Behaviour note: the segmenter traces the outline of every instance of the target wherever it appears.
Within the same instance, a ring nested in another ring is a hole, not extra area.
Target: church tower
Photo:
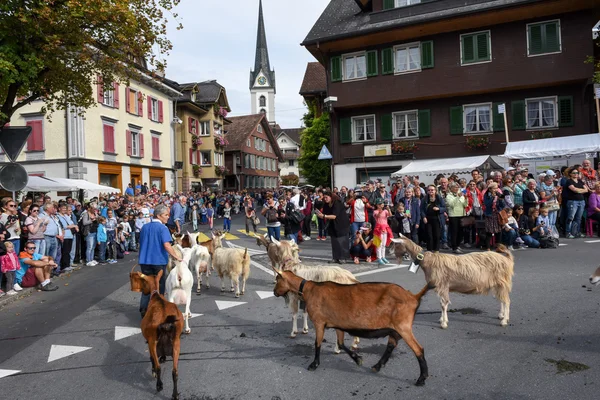
[[[259,10],[257,34],[256,49],[254,69],[250,73],[250,81],[249,85],[251,96],[251,110],[252,114],[265,113],[270,124],[275,125],[275,96],[276,90],[275,75],[275,71],[271,69],[268,52],[262,6],[262,0],[259,0]]]

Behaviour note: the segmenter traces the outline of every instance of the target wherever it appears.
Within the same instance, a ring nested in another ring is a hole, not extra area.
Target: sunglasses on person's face
[[[29,246],[25,248],[28,250],[35,250],[36,247],[35,246],[31,247],[32,246]]]
[[[10,204],[6,206],[10,208],[14,208],[17,206],[14,204]]]

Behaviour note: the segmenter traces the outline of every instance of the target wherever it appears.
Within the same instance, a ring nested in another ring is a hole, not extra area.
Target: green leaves
[[[321,185],[326,186],[330,185],[330,160],[317,160],[323,145],[329,145],[330,131],[330,120],[328,112],[324,112],[316,119],[314,105],[308,104],[309,109],[304,118],[304,122],[307,127],[301,134],[302,148],[299,164],[300,174],[309,184],[317,186]]]

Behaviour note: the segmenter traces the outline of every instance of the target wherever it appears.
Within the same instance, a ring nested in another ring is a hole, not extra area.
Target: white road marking
[[[394,266],[381,268],[376,270],[366,271],[354,274],[355,277],[357,277],[374,274],[398,269],[407,268],[408,268],[408,265],[396,265]]]
[[[90,349],[93,347],[70,346],[60,345],[52,345],[50,351],[47,363],[76,354]]]
[[[256,291],[257,295],[261,298],[260,299],[270,298],[268,297],[274,297],[274,295],[273,291]]]
[[[251,260],[249,263],[257,268],[258,268],[272,276],[275,274],[273,270],[262,265],[255,261]]]
[[[222,310],[234,307],[239,305],[246,304],[246,302],[226,301],[215,301],[216,304],[219,310]]]
[[[300,256],[300,259],[308,259],[324,261],[329,261],[332,259],[328,258],[313,257],[309,256]]]
[[[568,244],[563,243],[559,243],[559,246],[568,246]]]
[[[141,329],[136,327],[115,326],[114,339],[116,341],[123,339],[130,336],[136,335],[141,333]]]
[[[248,249],[248,253],[251,255],[266,255],[267,253],[266,251],[248,248]],[[244,249],[246,249],[247,247],[237,245],[232,243],[228,241],[225,241],[227,245],[231,248]]]
[[[13,375],[18,373],[22,371],[20,370],[12,370],[0,369],[0,378],[1,378]]]
[[[198,317],[204,315],[202,314],[191,313],[191,317],[189,318],[193,318]]]
[[[589,241],[585,241],[585,243],[600,243],[600,240],[587,240]]]

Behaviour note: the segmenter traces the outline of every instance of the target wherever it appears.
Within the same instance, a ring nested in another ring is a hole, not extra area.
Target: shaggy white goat
[[[397,239],[393,239],[395,255],[398,260],[402,259],[402,255],[407,252],[424,271],[426,282],[434,288],[440,299],[442,311],[440,322],[443,329],[447,328],[448,324],[447,308],[450,303],[449,292],[456,292],[466,294],[487,294],[491,291],[501,303],[499,317],[502,326],[507,326],[510,315],[510,294],[512,287],[512,278],[514,274],[514,260],[511,252],[504,245],[498,245],[498,252],[478,252],[458,256],[449,254],[426,252],[419,246],[403,235]]]
[[[283,264],[283,270],[287,270],[291,271],[296,275],[304,279],[316,282],[324,282],[329,281],[341,284],[354,284],[359,282],[350,271],[344,269],[336,266],[308,266],[292,260]],[[292,331],[289,337],[295,338],[298,332],[297,320],[297,316],[299,308],[299,302],[302,298],[297,294],[290,291],[286,297],[286,303],[289,307],[292,313]],[[303,312],[303,334],[308,334],[308,313],[306,309]],[[356,350],[360,341],[359,337],[355,337],[353,342],[352,349]],[[335,353],[339,354],[340,350],[336,339]]]
[[[263,246],[267,249],[267,253],[271,262],[272,268],[279,269],[284,263],[292,261],[295,262],[300,262],[298,255],[299,251],[298,246],[294,240],[280,242],[271,236],[269,242],[269,237],[266,233],[264,236],[256,236],[258,246]],[[274,284],[276,280],[274,275]]]
[[[598,285],[600,284],[600,267],[598,267],[590,277],[589,280],[591,284]]]
[[[222,248],[222,233],[217,231],[212,233],[214,248],[212,260],[213,265],[221,281],[221,292],[225,292],[224,277],[229,277],[231,282],[231,292],[235,292],[236,298],[245,293],[246,282],[250,273],[250,257],[247,249]],[[239,289],[239,280],[240,274],[243,280],[241,293]]]
[[[175,248],[184,255],[181,262],[176,262],[175,268],[171,270],[166,280],[165,287],[165,296],[169,302],[179,305],[185,304],[185,311],[184,315],[185,323],[185,333],[190,333],[189,320],[191,316],[190,308],[191,300],[191,294],[193,283],[193,276],[188,267],[192,253],[191,249],[184,249],[179,245],[175,245]]]
[[[190,266],[194,271],[197,277],[197,289],[196,294],[201,295],[202,275],[205,274],[206,276],[206,289],[210,288],[210,267],[211,256],[207,247],[197,244],[192,247],[192,255],[190,261]]]

